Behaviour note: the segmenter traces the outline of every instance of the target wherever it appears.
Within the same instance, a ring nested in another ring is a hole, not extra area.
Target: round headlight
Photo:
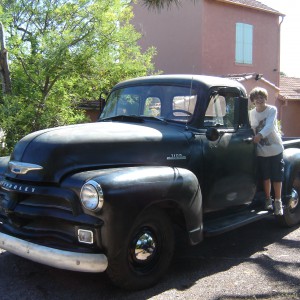
[[[103,192],[101,187],[100,184],[95,181],[91,180],[89,180],[82,186],[80,196],[82,204],[86,209],[93,211],[97,211],[101,209],[103,205],[104,200],[103,197]]]

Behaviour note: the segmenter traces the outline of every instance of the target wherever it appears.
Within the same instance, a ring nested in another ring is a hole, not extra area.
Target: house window
[[[247,64],[252,64],[252,60],[253,38],[253,25],[246,24],[242,23],[236,23],[236,44],[235,59],[236,63]]]

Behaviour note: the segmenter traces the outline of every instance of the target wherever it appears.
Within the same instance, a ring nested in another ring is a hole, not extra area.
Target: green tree
[[[32,131],[50,127],[85,121],[84,113],[76,109],[78,103],[83,99],[98,99],[101,92],[111,88],[116,82],[131,77],[152,74],[154,70],[152,59],[156,49],[150,48],[143,54],[137,43],[140,35],[129,22],[133,16],[130,1],[119,0],[0,0],[0,18],[6,30],[7,38],[7,48],[9,55],[12,84],[12,95],[3,96],[0,106],[0,127],[5,131],[8,151],[20,137]]]

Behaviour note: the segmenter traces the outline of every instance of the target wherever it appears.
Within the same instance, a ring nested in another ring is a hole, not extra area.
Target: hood
[[[136,124],[117,122],[99,122],[71,126],[59,127],[36,132],[28,135],[18,142],[11,157],[11,161],[35,164],[43,168],[39,170],[32,170],[25,174],[16,174],[7,169],[6,176],[22,180],[58,183],[65,176],[79,171],[123,166],[144,165],[171,165],[175,163],[178,166],[182,166],[187,162],[188,156],[188,133],[181,127],[153,122],[149,124]]]

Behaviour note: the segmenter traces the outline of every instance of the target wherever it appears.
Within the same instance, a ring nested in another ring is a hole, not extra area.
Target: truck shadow
[[[168,272],[156,286],[142,291],[128,292],[114,287],[105,274],[92,274],[71,272],[52,268],[29,261],[6,252],[0,254],[0,290],[6,292],[1,295],[1,300],[10,299],[100,299],[148,299],[168,290],[186,291],[201,279],[226,271],[244,262],[249,262],[258,265],[270,279],[282,282],[288,286],[300,287],[300,279],[281,271],[283,268],[288,268],[291,263],[272,259],[268,256],[268,248],[271,243],[287,249],[300,249],[300,243],[293,240],[284,239],[284,237],[298,228],[287,229],[279,227],[272,216],[268,218],[228,233],[207,239],[200,244],[192,247],[187,244],[181,235],[177,241],[176,249],[172,264]],[[246,298],[231,296],[213,298],[218,300],[237,299],[249,299],[250,295]],[[300,268],[300,256],[296,263],[292,262],[292,266]],[[225,280],[217,284],[227,284]],[[265,299],[257,295],[256,299]],[[206,299],[199,295],[199,299]]]
[[[268,218],[222,235],[207,239],[202,243],[194,247],[186,247],[178,250],[174,258],[174,264],[171,271],[174,277],[173,282],[173,288],[184,291],[194,285],[196,281],[212,275],[226,271],[237,265],[245,262],[249,262],[253,265],[259,266],[259,268],[268,278],[267,280],[280,282],[287,287],[300,287],[300,278],[290,275],[283,271],[291,267],[300,269],[300,256],[297,257],[297,262],[288,262],[277,258],[273,259],[268,252],[270,245],[276,244],[270,247],[282,248],[280,249],[283,258],[287,256],[283,249],[298,249],[299,254],[300,242],[294,240],[284,239],[288,234],[299,228],[299,226],[291,228],[281,228],[273,216],[268,217]],[[273,292],[269,295],[264,294],[258,295],[248,295],[244,297],[237,297],[234,293],[230,296],[213,298],[218,300],[237,299],[273,299],[272,297],[276,297],[276,292]],[[300,288],[293,295],[296,293],[300,295]],[[185,274],[181,279],[179,274]],[[230,283],[224,281],[225,286]],[[283,295],[279,292],[278,295]]]

